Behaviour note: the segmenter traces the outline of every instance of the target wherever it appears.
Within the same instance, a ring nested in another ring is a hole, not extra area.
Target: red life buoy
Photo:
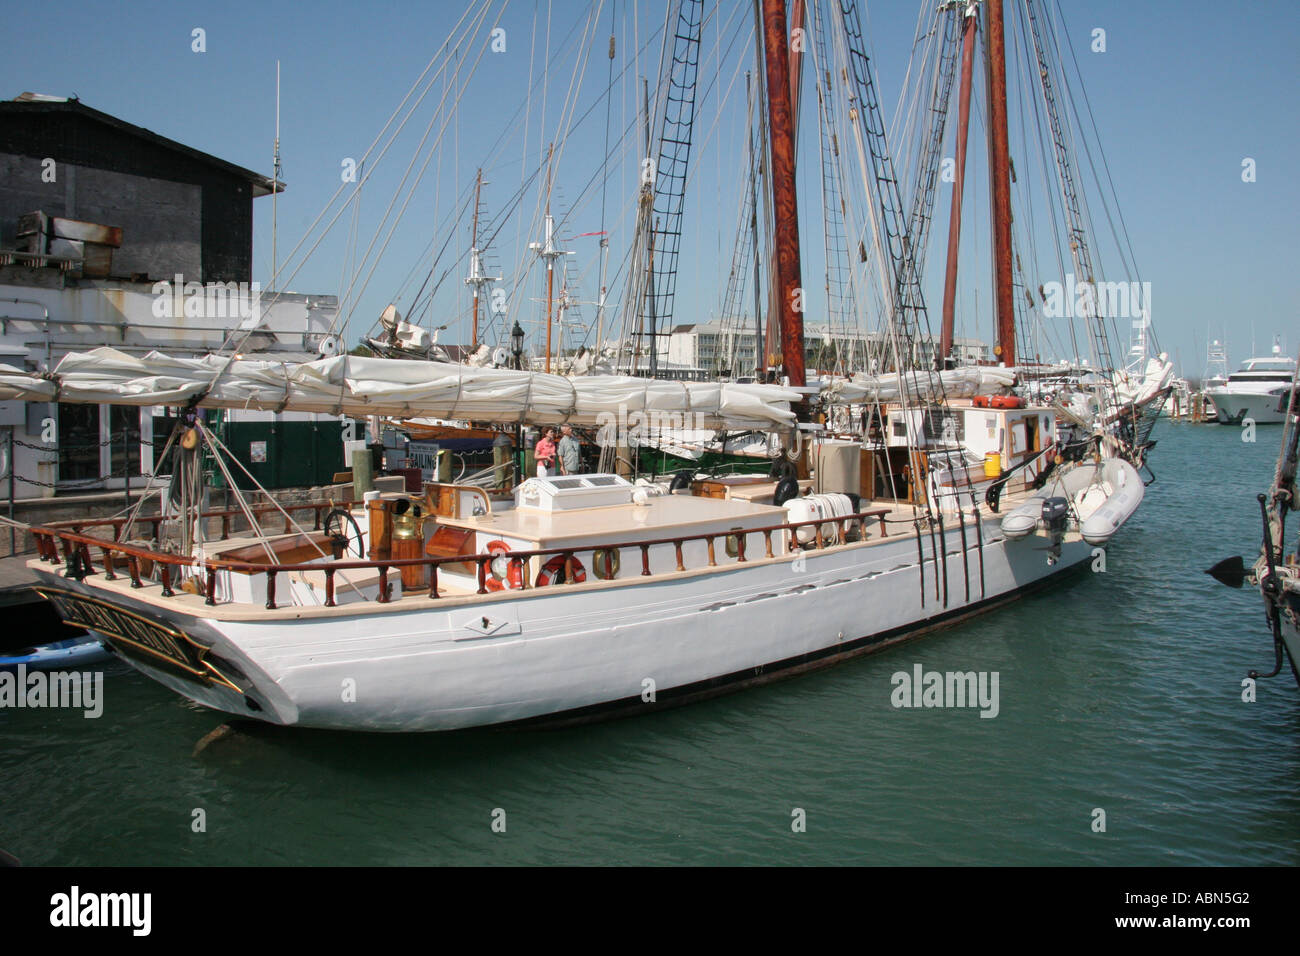
[[[554,555],[543,567],[539,573],[535,582],[536,586],[541,587],[556,583],[582,583],[586,580],[585,569],[576,556],[571,557],[573,572],[573,582],[566,582],[566,564],[564,555]]]
[[[523,558],[506,558],[507,563],[504,575],[500,574],[500,568],[496,565],[499,559],[495,558],[489,562],[489,569],[491,573],[485,576],[485,587],[491,591],[497,591],[505,588],[516,589],[522,587],[522,572]],[[487,545],[487,552],[496,555],[510,555],[511,548],[504,541],[494,540]]]
[[[973,399],[973,407],[980,408],[986,408],[990,407],[990,397],[986,395],[976,395]]]

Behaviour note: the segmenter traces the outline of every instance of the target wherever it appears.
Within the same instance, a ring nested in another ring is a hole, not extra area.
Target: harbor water
[[[1226,589],[1201,572],[1223,556],[1255,554],[1262,531],[1255,495],[1268,486],[1277,453],[1278,429],[1260,426],[1253,444],[1235,427],[1161,424],[1151,462],[1158,478],[1136,516],[1090,568],[1051,589],[937,634],[810,675],[658,714],[569,729],[391,736],[240,727],[195,752],[196,744],[226,719],[182,699],[116,661],[103,666],[103,709],[96,719],[72,709],[0,709],[0,847],[29,865],[489,864],[1300,865],[1300,692],[1288,668],[1249,694],[1242,683],[1249,669],[1271,670],[1273,654],[1258,593]],[[898,684],[920,671],[997,674],[996,707],[899,707]]]

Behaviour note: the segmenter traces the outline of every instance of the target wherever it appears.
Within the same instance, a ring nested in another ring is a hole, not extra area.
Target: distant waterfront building
[[[716,321],[676,325],[667,336],[666,354],[662,353],[660,365],[668,369],[723,371],[735,376],[752,376],[755,368],[755,334],[753,330],[743,331]],[[885,346],[883,333],[833,328],[825,324],[806,323],[804,331],[805,364],[808,369],[831,372],[844,368],[859,370],[869,367],[870,356],[879,355]],[[958,365],[972,365],[990,360],[992,352],[986,343],[973,338],[955,338],[952,356]],[[932,338],[924,338],[920,344],[921,359],[929,364],[937,350],[937,342]]]

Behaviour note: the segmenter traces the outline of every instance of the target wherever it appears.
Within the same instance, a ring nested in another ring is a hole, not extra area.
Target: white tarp
[[[52,401],[57,391],[55,384],[36,375],[10,366],[0,364],[0,401],[20,400],[35,401]]]
[[[828,402],[854,404],[868,402],[900,402],[904,397],[901,387],[906,386],[906,399],[913,400],[948,398],[966,398],[981,394],[992,394],[1010,386],[1015,382],[1016,369],[998,366],[974,366],[934,372],[909,371],[901,383],[899,373],[876,375],[857,374],[852,379],[833,382],[823,390],[823,396]]]
[[[545,424],[568,421],[586,425],[604,425],[621,416],[677,415],[699,415],[686,421],[705,428],[779,428],[792,425],[795,417],[789,406],[801,397],[795,390],[773,385],[665,381],[619,376],[593,376],[570,379],[558,375],[420,361],[340,356],[295,365],[251,359],[235,360],[204,395],[229,360],[224,357],[174,358],[155,351],[139,357],[106,347],[65,356],[51,376],[43,377],[0,366],[0,399],[138,405],[183,405],[202,394],[201,407],[299,411],[350,415],[429,416],[447,419]]]

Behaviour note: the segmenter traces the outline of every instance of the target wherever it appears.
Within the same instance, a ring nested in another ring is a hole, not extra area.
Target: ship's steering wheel
[[[324,522],[324,531],[342,554],[346,554],[350,545],[354,544],[357,557],[364,560],[364,539],[360,527],[348,510],[336,508],[329,511]]]

